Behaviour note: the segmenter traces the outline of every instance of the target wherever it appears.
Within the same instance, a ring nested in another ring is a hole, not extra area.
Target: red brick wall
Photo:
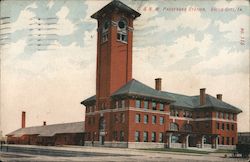
[[[106,19],[117,22],[119,21],[121,17],[126,18],[128,23],[130,27],[133,27],[133,21],[131,17],[127,17],[123,14],[119,13],[114,13],[116,14],[108,15],[102,19],[98,20],[98,31],[97,54],[97,80],[96,84],[97,103],[100,98],[108,98],[112,93],[132,79],[132,31],[127,30],[128,36],[128,43],[122,43],[117,40],[117,27],[110,24],[110,27],[108,33],[108,41],[102,43],[102,25]]]

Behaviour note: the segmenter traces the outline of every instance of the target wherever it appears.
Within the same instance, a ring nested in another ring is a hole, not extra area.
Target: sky
[[[21,127],[21,112],[26,110],[26,126],[35,126],[42,125],[44,120],[49,124],[83,121],[85,108],[79,102],[95,94],[96,51],[97,21],[89,17],[111,1],[109,0],[26,0],[20,1],[14,0],[0,1],[1,12],[1,36],[0,41],[1,63],[1,90],[0,129],[4,135]],[[164,91],[189,95],[199,95],[199,88],[206,88],[206,93],[215,96],[220,93],[224,95],[222,100],[240,108],[244,112],[238,115],[238,131],[250,131],[249,114],[249,19],[250,13],[248,0],[217,1],[179,0],[161,0],[157,1],[149,0],[120,0],[142,14],[134,21],[133,56],[133,76],[132,77],[154,88],[154,78],[162,77],[162,87]]]

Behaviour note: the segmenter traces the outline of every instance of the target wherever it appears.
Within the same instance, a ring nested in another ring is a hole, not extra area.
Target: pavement
[[[214,153],[204,154],[186,153],[159,151],[154,151],[142,150],[123,148],[114,148],[98,147],[76,146],[45,146],[23,145],[8,145],[8,153],[5,145],[0,153],[0,161],[6,162],[13,161],[21,162],[46,161],[46,162],[51,161],[105,161],[109,162],[118,161],[141,161],[167,162],[229,162],[247,162],[249,159],[236,158],[232,158],[230,154],[226,154],[227,156],[225,158],[225,153]]]

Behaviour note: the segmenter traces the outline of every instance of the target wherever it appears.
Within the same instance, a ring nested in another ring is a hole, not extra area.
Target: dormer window
[[[117,40],[123,42],[127,43],[127,24],[126,20],[122,19],[118,22],[117,31]]]
[[[107,40],[108,42],[108,34],[109,22],[110,21],[106,20],[103,25],[102,28],[102,43],[106,42]]]

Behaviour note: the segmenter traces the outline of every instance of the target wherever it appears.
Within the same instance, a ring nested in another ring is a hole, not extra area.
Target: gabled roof
[[[193,97],[184,95],[173,93],[163,91],[162,94],[163,92],[165,96],[169,96],[172,97],[175,102],[174,102],[170,104],[178,107],[193,108],[194,106],[192,99],[192,98]]]
[[[200,96],[189,96],[172,93],[168,92],[163,92],[167,95],[171,96],[175,101],[176,102],[171,103],[171,106],[183,108],[213,108],[221,110],[233,111],[238,113],[242,112],[240,109],[216,98],[208,94],[206,94],[206,102],[204,105],[200,105]]]
[[[88,103],[95,102],[96,100],[96,95],[94,95],[81,102],[81,104],[86,105]]]
[[[126,13],[131,14],[134,18],[135,20],[135,18],[140,16],[141,14],[136,11],[123,3],[118,0],[114,0],[108,4],[98,11],[91,16],[91,18],[97,19],[103,15],[104,13],[112,11],[115,9],[117,9]]]
[[[219,100],[216,98],[208,94],[206,94],[206,104],[202,105],[200,105],[200,98],[199,96],[195,96],[191,97],[193,98],[194,107],[197,108],[208,108],[208,107],[217,109],[222,110],[233,111],[239,113],[243,111],[238,108],[223,101]]]
[[[52,124],[54,125],[37,126],[31,127],[21,128],[8,134],[7,135],[7,136],[20,137],[24,135],[36,135],[40,136],[49,137],[53,136],[56,134],[73,133],[84,133],[84,122],[75,122],[74,123]]]
[[[201,106],[200,103],[200,96],[190,96],[173,93],[168,92],[164,91],[159,91],[152,88],[134,79],[130,81],[115,92],[110,96],[114,98],[121,96],[140,96],[146,98],[153,98],[157,100],[157,99],[171,103],[170,106],[174,107],[191,109],[202,108],[212,108],[224,111],[229,111],[238,113],[242,112],[240,109],[223,101],[219,100],[216,98],[210,95],[206,94],[206,104],[205,104]],[[91,102],[95,102],[97,96],[93,96],[81,102],[81,103],[84,104]]]
[[[167,96],[161,91],[156,90],[134,79],[130,80],[130,81],[115,92],[113,93],[111,97],[119,96],[122,95],[137,96],[148,97],[163,100],[170,102],[172,102],[174,101],[172,97],[171,96]]]

